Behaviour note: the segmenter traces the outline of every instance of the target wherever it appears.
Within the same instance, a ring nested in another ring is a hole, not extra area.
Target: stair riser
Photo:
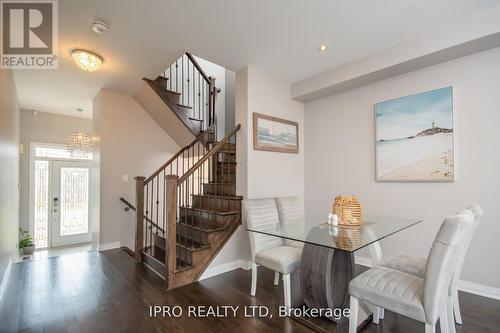
[[[167,248],[165,247],[166,243],[165,238],[164,238],[159,235],[153,234],[153,245],[163,250],[164,250]]]
[[[186,225],[179,223],[177,227],[177,235],[181,235],[186,238],[189,239],[193,239],[200,243],[207,244],[208,244],[209,238],[209,233],[201,230],[195,229],[188,225]]]
[[[180,95],[173,92],[168,91],[164,91],[165,94],[173,103],[178,104],[180,99]]]
[[[236,164],[230,163],[218,163],[214,166],[216,174],[220,175],[227,174],[235,174],[236,172]]]
[[[214,160],[217,162],[232,163],[236,163],[236,154],[230,153],[226,153],[223,152],[215,154]]]
[[[234,174],[225,174],[221,175],[215,175],[214,178],[214,182],[217,183],[236,183],[236,175]]]
[[[225,145],[217,152],[222,153],[222,152],[235,153],[236,151],[236,146],[234,144],[230,144],[230,145],[227,144]],[[214,143],[210,144],[210,148],[212,148],[217,144],[212,144]]]
[[[236,211],[240,211],[240,205],[241,201],[237,200],[217,198],[207,197],[193,196],[193,207],[206,210],[210,210],[220,212]]]
[[[204,184],[203,187],[203,194],[208,195],[232,196],[236,195],[236,188],[234,184]]]
[[[192,252],[185,248],[181,246],[177,245],[176,250],[176,254],[177,258],[179,258],[184,261],[191,265],[193,264],[193,252]]]
[[[188,263],[194,267],[198,266],[203,264],[204,251],[211,251],[208,249],[206,249],[198,251],[193,252],[189,250],[182,247],[178,247],[177,254],[177,258],[179,258]]]
[[[220,215],[213,213],[194,211],[193,215],[192,213],[193,211],[181,208],[179,219],[188,225],[193,224],[200,225],[204,228],[224,228],[227,224],[239,219],[239,214],[224,215]]]
[[[168,79],[164,78],[160,76],[159,77],[154,80],[154,81],[157,85],[163,89],[168,89]]]

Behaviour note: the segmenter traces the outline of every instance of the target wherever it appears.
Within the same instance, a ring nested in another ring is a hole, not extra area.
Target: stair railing
[[[239,126],[229,135],[217,144],[217,118],[216,101],[218,90],[215,85],[215,78],[207,76],[193,56],[186,52],[173,64],[163,72],[162,76],[167,79],[163,88],[179,93],[179,104],[191,107],[191,120],[199,120],[202,132],[190,144],[179,151],[149,177],[136,177],[136,230],[135,259],[139,264],[142,260],[141,251],[153,251],[159,247],[166,251],[164,257],[166,269],[165,275],[169,288],[172,288],[173,275],[179,261],[186,258],[177,258],[176,243],[181,236],[177,234],[177,224],[181,205],[192,204],[192,198],[185,200],[183,196],[202,193],[201,184],[212,181],[216,178],[215,162],[207,160],[212,156],[225,144],[236,142],[236,132]],[[194,190],[195,178],[199,186]],[[152,256],[156,258],[155,253],[145,252]],[[177,181],[182,178],[182,184]],[[190,180],[191,188],[187,185]]]
[[[183,249],[194,248],[196,243],[202,245],[201,233],[187,234],[197,230],[202,230],[211,227],[211,223],[215,222],[216,217],[215,213],[209,213],[213,207],[209,207],[212,201],[208,200],[208,205],[202,203],[200,195],[209,194],[216,196],[227,195],[224,187],[235,186],[235,179],[229,179],[235,176],[235,172],[231,172],[235,165],[234,161],[221,152],[236,152],[237,133],[242,125],[237,125],[232,132],[215,145],[195,164],[176,181],[176,191],[171,193],[176,195],[176,203],[172,204],[172,196],[166,199],[176,208],[177,216],[171,218],[168,228],[170,235],[175,234],[175,239],[169,236],[168,254],[170,263],[175,260],[177,264],[188,263],[188,251],[184,250],[176,254],[177,244]],[[197,200],[197,207],[204,209],[188,210],[188,208],[193,208],[195,200]],[[173,272],[169,270],[168,274],[173,275]]]
[[[141,262],[140,251],[146,249],[151,249],[156,241],[160,240],[157,236],[164,237],[168,219],[166,201],[167,193],[167,187],[166,176],[171,175],[181,176],[186,172],[202,158],[209,149],[209,143],[215,140],[215,123],[199,135],[188,145],[174,155],[148,178],[142,177],[136,177],[136,216],[137,220],[135,253],[137,262]]]
[[[200,121],[201,128],[202,132],[216,122],[216,102],[217,90],[215,86],[215,78],[208,76],[203,70],[196,60],[191,54],[186,52],[173,64],[162,73],[163,78],[168,79],[165,88],[169,90],[180,94],[179,99],[180,104],[186,106],[191,107],[191,112],[190,119]]]

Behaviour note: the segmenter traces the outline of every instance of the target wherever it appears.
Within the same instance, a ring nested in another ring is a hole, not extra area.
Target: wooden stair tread
[[[191,108],[193,107],[185,105],[178,103],[176,104],[180,107],[181,107],[189,109],[193,109]]]
[[[208,227],[204,224],[206,223],[201,223],[198,221],[189,222],[187,223],[183,221],[178,222],[184,225],[188,228],[192,228],[192,229],[204,232],[217,232],[225,230],[228,226],[220,227]]]
[[[214,198],[218,199],[235,200],[243,200],[243,196],[236,195],[234,196],[215,195],[205,194],[206,195],[200,194],[192,194],[192,196],[201,197]],[[228,183],[223,183],[226,184]]]
[[[181,206],[180,208],[194,211],[198,211],[202,213],[213,214],[225,216],[228,215],[235,215],[239,214],[239,211],[235,211],[221,212],[210,210],[203,209],[190,207]],[[228,183],[223,183],[226,184]]]
[[[179,92],[167,89],[164,89],[167,93],[179,95],[180,97],[181,93],[179,93]]]
[[[189,120],[200,122],[203,122],[205,120],[195,118],[189,117]]]

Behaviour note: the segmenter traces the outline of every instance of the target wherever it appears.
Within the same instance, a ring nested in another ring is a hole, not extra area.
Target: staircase
[[[241,223],[241,196],[236,196],[236,138],[239,125],[221,140],[217,140],[216,111],[216,102],[217,90],[214,79],[206,75],[191,55],[187,53],[155,80],[144,79],[149,89],[168,109],[157,109],[156,119],[175,119],[182,124],[183,141],[190,137],[185,135],[187,131],[194,139],[149,177],[136,177],[136,223],[135,260],[152,270],[166,280],[167,288],[171,289],[197,281],[207,267]],[[167,111],[168,115],[160,114]],[[149,102],[142,100],[145,105]]]

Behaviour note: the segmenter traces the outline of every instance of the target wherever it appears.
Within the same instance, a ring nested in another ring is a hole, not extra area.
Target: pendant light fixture
[[[80,115],[80,129],[77,131],[73,131],[68,134],[66,142],[67,149],[73,154],[74,153],[86,154],[91,153],[93,148],[91,135],[83,131],[83,123],[81,114],[84,109],[78,108],[77,110]]]

